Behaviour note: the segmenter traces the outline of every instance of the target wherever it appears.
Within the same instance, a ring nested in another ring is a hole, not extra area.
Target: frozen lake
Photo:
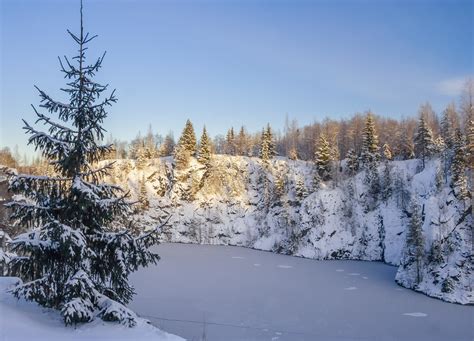
[[[130,277],[138,293],[130,307],[166,331],[193,340],[372,340],[474,340],[474,307],[446,303],[400,287],[394,281],[396,268],[381,263],[356,261],[316,261],[236,247],[175,244],[164,244],[156,247],[162,259],[157,266],[141,270]]]

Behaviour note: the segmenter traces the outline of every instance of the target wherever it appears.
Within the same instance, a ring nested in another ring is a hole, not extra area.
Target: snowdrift
[[[139,319],[137,326],[130,328],[117,323],[105,322],[99,319],[90,323],[69,328],[64,327],[64,322],[58,311],[42,308],[35,303],[27,302],[22,299],[18,300],[6,291],[18,282],[19,278],[7,277],[0,277],[0,340],[16,340],[20,341],[35,340],[46,340],[50,341],[59,340],[130,340],[139,341],[143,340],[170,341],[185,340],[181,338],[164,332],[151,325],[147,320]]]

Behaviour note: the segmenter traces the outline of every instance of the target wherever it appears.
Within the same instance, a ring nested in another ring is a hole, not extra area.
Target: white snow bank
[[[162,331],[150,324],[147,320],[141,319],[138,320],[137,326],[130,328],[114,323],[97,320],[87,324],[79,325],[75,328],[65,326],[59,313],[55,310],[43,308],[34,303],[26,301],[22,299],[18,300],[6,291],[18,282],[19,278],[9,277],[0,277],[0,340],[13,340],[17,341],[30,340],[46,340],[50,341],[59,340],[154,340],[165,341],[183,340],[182,338]]]

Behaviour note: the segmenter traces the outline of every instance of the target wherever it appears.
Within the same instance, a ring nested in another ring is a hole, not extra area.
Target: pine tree
[[[420,111],[420,115],[416,134],[414,138],[415,149],[415,153],[417,157],[422,159],[422,168],[425,169],[425,159],[432,155],[433,149],[433,139],[431,130],[426,121],[425,115],[423,111]]]
[[[413,209],[406,236],[406,255],[407,259],[405,260],[407,265],[415,263],[416,271],[416,280],[417,284],[421,282],[421,272],[423,263],[424,249],[424,242],[422,228],[422,220],[419,208],[417,204],[412,205]]]
[[[464,138],[460,130],[461,129],[457,129],[455,134],[454,141],[454,154],[453,159],[451,165],[451,171],[452,175],[451,180],[452,187],[454,190],[456,197],[461,200],[467,199],[470,195],[467,184],[466,169],[465,145]]]
[[[82,7],[81,3],[81,23],[79,36],[69,33],[79,47],[79,51],[72,64],[66,57],[61,62],[61,68],[69,82],[63,90],[69,95],[69,103],[58,102],[38,88],[42,107],[51,114],[58,114],[58,119],[66,123],[56,123],[50,116],[40,113],[33,107],[39,122],[49,126],[49,134],[37,130],[24,121],[26,133],[30,134],[29,142],[42,152],[43,156],[55,165],[56,177],[45,176],[11,175],[10,189],[13,193],[23,195],[10,203],[13,218],[19,225],[32,228],[29,232],[18,235],[11,243],[13,249],[19,256],[11,260],[11,273],[24,281],[13,288],[13,295],[37,302],[44,307],[60,309],[66,325],[92,321],[96,316],[108,321],[120,321],[129,325],[136,324],[136,315],[124,306],[132,299],[134,291],[128,282],[128,275],[140,267],[156,263],[160,257],[146,249],[155,242],[157,230],[135,237],[127,229],[115,227],[119,217],[125,218],[131,211],[130,203],[126,199],[126,194],[118,187],[105,184],[102,179],[112,167],[107,165],[97,169],[92,166],[110,151],[110,146],[97,144],[103,139],[104,130],[101,124],[107,115],[105,108],[117,101],[113,92],[99,103],[107,87],[94,82],[92,78],[101,66],[105,56],[100,57],[94,64],[86,65],[85,58],[86,44],[96,37],[84,33],[82,21]]]
[[[198,161],[202,164],[206,166],[206,168],[209,167],[211,159],[211,149],[210,140],[207,134],[206,128],[204,126],[200,142],[200,144],[198,156]]]
[[[376,133],[375,122],[372,114],[369,112],[366,117],[365,123],[365,127],[363,132],[363,136],[362,151],[361,156],[363,165],[366,166],[370,163],[378,161],[380,156],[378,150],[379,150],[378,143],[378,137]]]
[[[315,165],[318,172],[322,179],[322,180],[326,181],[330,179],[331,173],[331,149],[325,135],[321,134],[319,138],[318,146],[315,153]]]

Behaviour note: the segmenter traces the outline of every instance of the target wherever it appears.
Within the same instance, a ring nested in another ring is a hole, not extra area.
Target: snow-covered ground
[[[161,244],[157,250],[163,258],[157,266],[141,270],[131,276],[138,293],[130,307],[162,329],[182,336],[190,340],[229,340],[420,340],[474,340],[474,307],[447,303],[398,286],[393,279],[398,268],[378,262],[351,261],[345,260],[319,261],[281,255],[238,247],[174,244]]]
[[[131,328],[118,324],[98,320],[91,323],[75,327],[65,327],[59,312],[43,308],[34,303],[15,299],[11,294],[7,293],[8,288],[15,284],[19,280],[11,277],[0,277],[0,340],[5,341],[20,341],[43,340],[53,341],[74,340],[123,340],[138,341],[142,340],[171,341],[175,341],[182,340],[182,338],[163,332],[142,318],[136,326]]]

